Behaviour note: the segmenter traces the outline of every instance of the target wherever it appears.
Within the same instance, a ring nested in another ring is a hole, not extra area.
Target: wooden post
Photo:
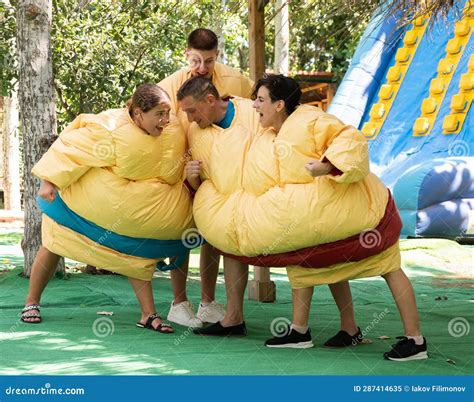
[[[276,299],[276,290],[275,283],[270,280],[270,269],[266,267],[262,267],[254,266],[254,275],[253,280],[250,280],[248,284],[248,290],[249,300],[253,300],[263,302],[274,302]]]
[[[327,94],[326,98],[327,100],[327,105],[328,107],[331,103],[337,89],[337,88],[336,84],[332,83],[329,83],[327,89]]]
[[[265,71],[265,57],[264,14],[265,0],[249,0],[249,50],[250,72],[250,78],[255,81],[262,77]],[[274,302],[276,298],[275,286],[274,282],[270,281],[270,275],[269,268],[263,267],[254,267],[254,279],[249,281],[248,288],[249,299],[264,302]]]
[[[265,48],[264,25],[264,12],[265,0],[249,0],[249,51],[250,73],[250,78],[255,81],[262,77],[265,71]]]

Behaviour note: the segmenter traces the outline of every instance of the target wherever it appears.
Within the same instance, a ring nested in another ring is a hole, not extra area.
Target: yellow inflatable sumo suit
[[[225,253],[236,256],[254,256],[284,253],[320,245],[325,245],[353,237],[376,227],[385,215],[389,196],[388,190],[378,178],[369,172],[368,150],[365,138],[355,128],[345,125],[334,117],[314,107],[301,105],[285,121],[278,134],[272,129],[260,130],[256,113],[250,100],[234,99],[235,115],[231,126],[224,130],[214,125],[202,130],[195,123],[189,127],[193,159],[203,161],[202,182],[195,196],[193,209],[196,225],[206,240]],[[316,269],[289,265],[287,271],[293,288],[333,283],[356,278],[380,275],[400,268],[400,255],[397,241],[378,253],[358,261],[341,262]],[[329,160],[340,173],[315,178],[309,175],[303,166],[311,160]]]
[[[130,238],[168,240],[180,239],[184,231],[193,226],[192,205],[189,193],[183,185],[183,170],[185,147],[184,136],[168,130],[157,137],[149,135],[133,123],[127,109],[112,109],[96,115],[84,114],[77,117],[63,132],[32,170],[33,175],[57,185],[61,198],[70,210],[82,218],[106,230],[103,240],[113,233]],[[158,258],[145,258],[118,252],[103,245],[101,241],[95,241],[59,224],[48,216],[43,215],[42,230],[43,246],[54,253],[141,280],[152,280]]]

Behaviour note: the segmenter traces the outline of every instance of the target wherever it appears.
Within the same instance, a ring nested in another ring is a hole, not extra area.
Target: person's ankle
[[[38,299],[38,301],[34,299],[27,299],[25,302],[25,306],[35,305],[39,305],[40,303]]]
[[[141,313],[141,317],[142,321],[144,319],[148,319],[148,317],[155,313],[154,311],[146,312],[142,311]]]
[[[222,326],[227,327],[239,325],[243,323],[243,321],[244,321],[242,316],[225,316],[220,322]]]
[[[355,322],[351,320],[352,321],[341,321],[340,330],[347,332],[348,334],[352,336],[358,333],[359,329]]]
[[[187,301],[188,300],[187,297],[182,297],[178,298],[175,298],[172,303],[173,305],[174,306]]]
[[[418,335],[405,335],[408,339],[412,339],[414,340],[416,345],[422,345],[424,343],[424,339],[422,335],[420,334]]]
[[[309,327],[306,325],[307,326],[301,325],[296,325],[292,323],[290,327],[292,329],[293,329],[299,333],[304,335],[305,334],[307,333]]]

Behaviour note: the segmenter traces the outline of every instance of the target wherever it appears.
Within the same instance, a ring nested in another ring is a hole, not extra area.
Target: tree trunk
[[[4,97],[0,91],[0,149],[4,150],[3,149],[3,138],[4,136],[3,131],[4,127],[3,123],[4,117]],[[0,154],[0,190],[3,190],[3,162],[4,156],[2,151]]]
[[[249,12],[249,54],[250,78],[254,81],[256,81],[262,77],[265,71],[265,34],[264,36],[265,28],[265,0],[248,0]]]
[[[276,0],[275,7],[276,7],[275,26],[275,57],[274,70],[276,74],[288,75],[289,69],[289,35],[288,4],[289,0]]]
[[[10,97],[4,97],[3,143],[3,170],[4,204],[4,208],[8,210],[21,211],[20,176],[20,162],[18,122],[18,109],[17,88],[13,86]]]
[[[23,133],[24,167],[25,230],[22,245],[25,257],[24,268],[24,275],[29,277],[35,256],[41,244],[41,214],[36,205],[35,197],[39,188],[39,180],[31,175],[31,169],[49,147],[56,135],[56,122],[50,37],[52,12],[52,0],[19,0],[17,7],[17,48],[19,68],[19,101],[22,127]],[[58,265],[58,270],[64,271],[64,263]]]

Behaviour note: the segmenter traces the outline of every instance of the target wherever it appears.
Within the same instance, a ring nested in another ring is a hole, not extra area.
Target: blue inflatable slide
[[[361,40],[346,74],[328,110],[345,122],[359,128],[369,141],[371,169],[391,189],[403,220],[403,237],[438,237],[469,241],[474,239],[474,114],[471,107],[474,89],[474,2],[456,2],[447,19],[430,20],[430,15],[417,17],[408,27],[397,28],[397,16],[387,17],[383,8],[376,13]]]

